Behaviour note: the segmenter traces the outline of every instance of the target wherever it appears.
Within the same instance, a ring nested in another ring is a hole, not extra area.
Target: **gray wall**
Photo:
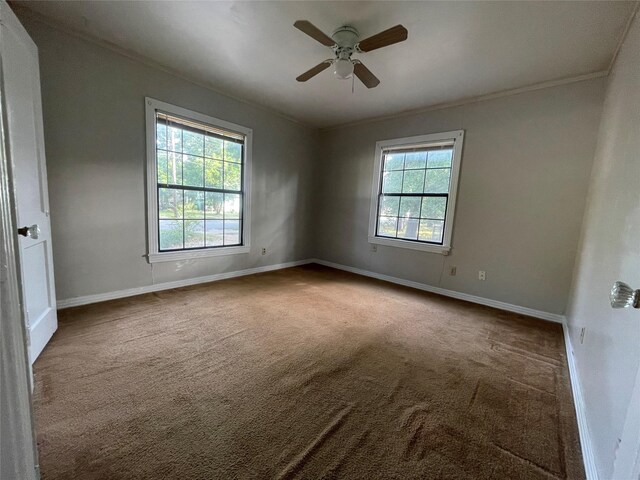
[[[22,18],[40,49],[45,129],[58,298],[63,299],[313,257],[553,313],[563,313],[568,295],[604,92],[603,78],[451,108],[319,133],[264,110],[224,96],[29,18]],[[146,249],[144,170],[144,96],[149,96],[254,128],[252,254],[149,265],[144,257]],[[379,246],[376,254],[370,251],[367,234],[374,145],[376,140],[459,129],[466,130],[452,252],[450,256]],[[486,282],[476,280],[479,269],[488,271]],[[447,275],[450,265],[458,266],[456,277]],[[269,248],[266,256],[259,255],[262,246]]]
[[[616,279],[625,281],[635,288],[640,288],[640,21],[636,18],[621,49],[608,84],[580,246],[568,316],[569,329],[579,376],[585,399],[587,419],[593,443],[597,468],[601,479],[613,478],[613,465],[626,416],[638,418],[640,406],[629,404],[640,362],[640,311],[631,309],[614,310],[609,306],[608,293]],[[584,343],[580,343],[580,330],[585,327]]]
[[[42,83],[44,121],[57,293],[59,299],[107,292],[216,273],[303,259],[311,257],[310,244],[311,191],[317,136],[316,132],[263,109],[226,97],[158,69],[130,59],[113,51],[50,27],[23,13],[21,19],[39,48]],[[146,260],[145,151],[144,99],[145,95],[249,127],[254,131],[252,175],[252,252],[248,254],[149,265]],[[261,256],[261,247],[267,247],[267,256]]]
[[[562,315],[567,302],[603,99],[604,79],[596,79],[452,108],[327,131],[322,134],[322,186],[316,209],[320,218],[315,237],[317,256],[322,259],[431,285]],[[379,140],[453,130],[466,129],[451,255],[447,256],[379,245],[376,253],[371,252],[367,237],[375,143]],[[478,281],[478,270],[486,270],[487,281]],[[457,265],[457,276],[449,276],[449,266]]]

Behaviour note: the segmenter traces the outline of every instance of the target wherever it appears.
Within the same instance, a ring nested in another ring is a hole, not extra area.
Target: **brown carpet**
[[[35,401],[42,479],[349,479],[513,479],[584,478],[560,325],[421,292],[318,266],[306,266],[60,311],[60,328],[35,365],[36,382]]]

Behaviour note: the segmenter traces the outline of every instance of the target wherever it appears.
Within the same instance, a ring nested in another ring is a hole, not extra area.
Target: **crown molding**
[[[617,45],[608,67],[607,73],[610,74],[615,64],[615,62],[624,43],[635,17],[640,9],[640,1],[636,1],[636,5],[631,14],[626,24],[620,39]]]
[[[513,96],[533,91],[550,88],[585,81],[597,78],[606,77],[609,73],[608,69],[596,72],[547,81],[513,89],[502,90],[497,92],[464,98],[460,100],[422,107],[415,109],[407,110],[393,114],[375,117],[337,125],[329,127],[320,128],[321,133],[339,129],[373,123],[388,120],[412,116],[434,111],[448,109],[505,97]]]
[[[152,68],[157,69],[222,96],[252,107],[278,116],[286,120],[304,127],[321,132],[325,132],[388,120],[412,116],[434,111],[452,108],[554,87],[605,77],[609,75],[635,17],[640,8],[640,1],[638,1],[626,24],[618,44],[609,64],[605,70],[551,80],[512,89],[506,89],[480,95],[467,97],[453,101],[434,104],[381,116],[375,116],[325,127],[318,127],[292,117],[281,111],[257,102],[251,101],[221,90],[212,83],[196,79],[175,69],[132,51],[73,28],[69,27],[38,12],[32,10],[27,6],[13,2],[9,2],[14,11],[19,11],[24,16],[67,34],[107,49]]]
[[[65,25],[23,5],[9,2],[14,12],[19,12],[21,16],[48,26],[61,32],[106,49],[151,68],[159,70],[185,81],[251,107],[276,115],[288,121],[313,130],[318,130],[315,126],[305,123],[278,110],[260,103],[248,100],[221,90],[212,83],[197,79],[176,69],[151,59],[145,56],[107,41]]]

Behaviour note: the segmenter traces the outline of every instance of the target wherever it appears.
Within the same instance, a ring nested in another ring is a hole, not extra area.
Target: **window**
[[[146,98],[147,145],[147,178],[149,261],[156,262],[249,252],[249,185],[252,131],[247,128],[151,99]]]
[[[379,244],[447,254],[450,248],[458,178],[464,132],[460,130],[442,133],[383,141],[376,143],[376,151],[369,230],[369,242]]]

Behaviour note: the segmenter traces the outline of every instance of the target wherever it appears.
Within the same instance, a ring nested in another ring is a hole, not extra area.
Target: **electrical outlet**
[[[370,251],[373,252],[377,252],[377,245],[375,244],[371,244],[370,247]]]
[[[482,281],[486,280],[486,272],[484,271],[479,271],[478,274],[478,279]]]
[[[266,255],[267,251],[267,249],[266,248],[262,248],[261,253],[262,255]]]
[[[455,276],[457,272],[457,267],[455,266],[451,266],[450,269],[450,274],[451,276]]]
[[[584,339],[586,328],[584,327],[581,328],[580,339],[580,343],[583,344],[584,340]]]

